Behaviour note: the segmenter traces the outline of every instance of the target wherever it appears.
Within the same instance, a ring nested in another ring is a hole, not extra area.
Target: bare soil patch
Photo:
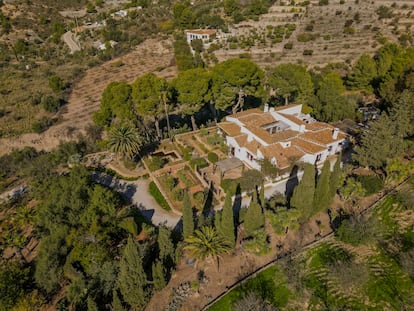
[[[131,82],[141,75],[151,72],[153,72],[159,76],[169,79],[176,75],[176,68],[173,64],[173,54],[172,43],[171,39],[165,40],[150,39],[137,46],[135,50],[123,56],[119,57],[87,71],[86,75],[74,86],[67,104],[60,113],[59,118],[62,120],[57,125],[53,126],[43,133],[39,134],[32,133],[24,134],[18,137],[0,139],[0,155],[8,153],[15,149],[20,149],[26,146],[31,146],[38,150],[44,150],[49,151],[57,146],[60,141],[66,141],[74,139],[80,134],[84,134],[86,127],[92,123],[92,116],[94,112],[98,112],[102,93],[108,83],[115,81],[124,81]],[[122,66],[114,66],[113,63],[122,64]]]

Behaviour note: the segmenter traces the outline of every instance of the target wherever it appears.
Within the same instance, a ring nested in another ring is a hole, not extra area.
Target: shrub
[[[286,232],[286,227],[290,231],[297,231],[299,228],[299,224],[298,220],[300,217],[300,212],[295,209],[288,209],[280,209],[276,213],[272,212],[266,212],[266,217],[269,221],[276,234],[281,235]]]
[[[225,179],[221,181],[221,187],[224,191],[224,192],[228,193],[235,194],[238,184],[239,184],[237,180],[229,179]]]
[[[179,178],[179,180],[183,183],[188,187],[190,187],[194,186],[194,184],[187,176],[185,172],[185,169],[183,169],[179,171],[178,170],[177,174]]]
[[[352,244],[352,245],[356,246],[361,244],[367,242],[375,236],[375,227],[372,221],[367,220],[363,219],[357,219],[353,217],[352,218],[343,220],[340,226],[336,232],[335,231],[335,236],[340,240],[346,243]]]
[[[211,163],[216,164],[214,163],[218,162],[219,158],[217,154],[213,152],[209,152],[208,155],[208,159]]]
[[[361,183],[363,187],[366,191],[365,195],[367,196],[378,192],[382,190],[384,186],[384,182],[381,178],[376,175],[361,175],[357,177],[357,181]]]
[[[191,159],[189,163],[191,168],[193,168],[194,169],[196,165],[199,168],[203,168],[208,166],[209,165],[207,161],[203,158],[198,157],[198,158]]]
[[[155,171],[162,168],[167,162],[166,159],[163,158],[158,156],[153,156],[148,166],[151,171]]]
[[[219,144],[224,143],[224,138],[220,135],[216,133],[217,134],[215,134],[211,136],[207,137],[207,143],[214,146]]]
[[[63,80],[63,79],[55,75],[54,75],[49,78],[49,85],[52,90],[57,93],[58,93],[66,89],[67,85]]]
[[[329,5],[329,0],[319,0],[319,5],[321,6],[325,5]]]
[[[316,34],[306,33],[302,33],[297,36],[297,40],[300,42],[307,42],[315,40],[320,35]]]
[[[53,96],[47,95],[43,95],[41,99],[41,102],[42,106],[46,111],[54,113],[58,111],[61,106],[61,101],[57,98]]]
[[[202,206],[202,205],[204,202],[205,197],[204,192],[200,191],[195,193],[194,192],[193,198],[197,206]]]
[[[243,242],[244,248],[248,251],[257,255],[264,255],[270,252],[271,249],[269,245],[269,239],[265,231],[265,229],[261,228],[263,229],[256,230],[253,234],[252,238],[248,239]]]
[[[286,43],[284,46],[284,50],[285,49],[291,50],[293,47],[293,43],[289,42],[290,43]]]
[[[166,176],[164,180],[164,183],[168,190],[170,190],[170,191],[176,186],[177,182],[175,178],[171,176]]]
[[[353,27],[344,27],[344,31],[342,31],[346,34],[354,34],[355,32],[355,28]]]
[[[149,191],[159,205],[164,209],[168,211],[172,209],[170,207],[169,205],[160,191],[155,183],[152,181],[149,185]]]
[[[32,125],[32,130],[36,133],[41,133],[48,129],[51,126],[56,122],[56,120],[51,118],[45,117],[43,117],[43,118],[36,122]]]
[[[307,49],[303,51],[303,55],[305,56],[309,56],[313,55],[313,50],[307,50]]]
[[[257,186],[261,185],[264,179],[263,175],[260,171],[256,170],[252,169],[254,170],[246,170],[244,171],[242,176],[239,180],[241,187],[243,191],[248,191],[253,189]]]
[[[183,189],[179,188],[175,188],[172,192],[172,196],[175,201],[182,201],[184,197],[184,193]]]

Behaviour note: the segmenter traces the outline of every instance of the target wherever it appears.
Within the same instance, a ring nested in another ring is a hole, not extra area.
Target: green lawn
[[[292,295],[290,291],[287,287],[287,280],[280,268],[276,264],[259,273],[256,277],[251,279],[242,285],[234,289],[208,309],[211,311],[221,311],[232,310],[232,305],[237,301],[248,293],[253,292],[258,296],[268,301],[277,307],[284,307],[288,302],[290,296]]]

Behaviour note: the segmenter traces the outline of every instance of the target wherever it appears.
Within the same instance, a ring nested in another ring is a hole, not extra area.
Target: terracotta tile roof
[[[308,124],[304,121],[300,119],[293,115],[282,113],[278,113],[287,119],[295,123],[295,124],[302,125],[306,125]]]
[[[254,114],[261,114],[265,113],[261,110],[257,108],[253,108],[251,109],[250,109],[238,112],[234,114],[227,116],[229,117],[236,118],[240,118],[240,117],[249,115]]]
[[[286,109],[295,107],[300,105],[301,104],[296,104],[292,103],[294,104],[290,104],[283,106],[275,107],[275,111],[281,111]]]
[[[332,135],[333,129],[329,128],[323,130],[311,132],[307,132],[303,133],[300,137],[301,139],[325,145],[332,143],[336,141],[339,141],[345,138],[346,138],[346,134],[339,132],[338,135],[337,139],[333,139]]]
[[[273,144],[281,141],[285,141],[297,136],[299,132],[291,130],[290,129],[275,133],[271,134],[267,131],[259,127],[253,126],[249,126],[249,125],[244,127],[247,129],[255,135],[260,138],[268,144]]]
[[[309,141],[303,140],[299,137],[300,138],[295,138],[291,140],[291,144],[304,152],[304,153],[315,154],[319,153],[326,149],[326,146],[319,145]]]
[[[247,136],[248,138],[247,134],[241,134],[241,135],[234,137],[236,141],[239,146],[240,147],[245,146],[247,142]]]
[[[302,157],[305,153],[296,148],[292,146],[287,148],[283,148],[280,144],[274,144],[269,146],[263,147],[261,147],[260,150],[265,157],[265,158],[270,159],[274,157],[276,161],[279,168],[284,168],[288,167],[291,163],[293,159],[298,159]]]
[[[260,148],[261,144],[255,140],[250,141],[252,142],[246,142],[244,146],[248,151],[254,155],[257,155],[257,150]]]
[[[256,126],[260,127],[264,125],[276,122],[276,121],[272,115],[268,113],[264,113],[260,114],[255,114],[238,117],[239,121],[240,121],[246,125],[249,125]]]
[[[289,129],[269,135],[272,137],[272,143],[289,140],[297,136],[299,133],[298,131],[290,130],[292,129]]]
[[[223,122],[218,124],[219,128],[220,128],[229,135],[232,136],[236,136],[240,134],[241,130],[240,126],[232,122]]]
[[[328,128],[332,128],[334,127],[326,123],[318,122],[311,122],[313,123],[306,124],[306,129],[312,131],[324,129]]]
[[[216,34],[217,30],[215,29],[188,29],[190,30],[185,30],[186,33],[190,33],[194,34],[205,35],[205,34],[210,35]]]

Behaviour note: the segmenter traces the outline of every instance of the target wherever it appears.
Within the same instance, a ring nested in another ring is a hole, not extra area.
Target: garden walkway
[[[180,225],[180,216],[172,212],[166,211],[160,206],[158,204],[148,191],[150,181],[146,179],[139,179],[135,181],[127,181],[119,180],[107,174],[96,172],[92,174],[94,181],[110,188],[120,193],[125,199],[138,207],[143,215],[155,225],[157,226],[161,223],[171,228],[175,228]]]

